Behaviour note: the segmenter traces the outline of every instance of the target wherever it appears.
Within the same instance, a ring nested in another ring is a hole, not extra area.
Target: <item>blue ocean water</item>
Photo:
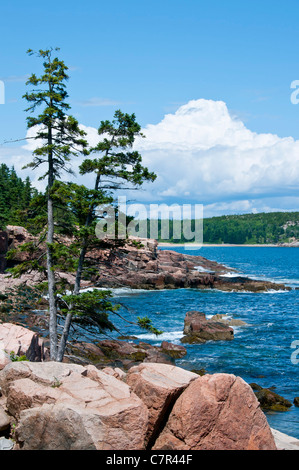
[[[135,335],[139,339],[159,346],[163,340],[179,344],[183,334],[184,318],[187,311],[196,310],[204,312],[208,317],[218,313],[246,321],[246,326],[234,328],[236,337],[231,341],[209,342],[197,345],[185,345],[188,356],[176,361],[177,365],[189,370],[203,368],[209,373],[223,372],[234,374],[243,378],[248,383],[256,383],[264,387],[275,387],[275,392],[293,402],[294,398],[299,396],[299,289],[299,253],[299,249],[279,247],[208,247],[185,251],[186,254],[199,255],[226,265],[237,270],[243,274],[258,279],[264,279],[286,284],[292,287],[291,291],[272,291],[264,293],[236,292],[224,292],[216,290],[184,289],[153,291],[131,291],[127,289],[115,290],[115,300],[122,305],[120,313],[133,322],[137,316],[147,316],[151,318],[155,327],[164,331],[163,335],[158,337],[142,331],[135,326],[119,320],[118,324],[124,334]],[[293,405],[287,412],[267,412],[266,416],[271,427],[299,439],[299,408]],[[184,247],[170,248],[183,253]]]

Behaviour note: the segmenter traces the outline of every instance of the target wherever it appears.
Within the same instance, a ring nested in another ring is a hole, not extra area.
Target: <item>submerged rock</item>
[[[254,391],[255,394],[260,404],[261,408],[265,410],[280,411],[286,411],[292,406],[291,402],[271,390],[267,388],[264,388],[257,384],[251,383],[250,385]]]

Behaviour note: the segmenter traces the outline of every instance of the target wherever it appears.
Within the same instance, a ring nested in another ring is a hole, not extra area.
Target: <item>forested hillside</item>
[[[273,244],[290,242],[295,239],[299,241],[299,212],[273,212],[267,213],[221,216],[204,219],[203,224],[203,239],[204,243],[223,244],[221,243],[234,244]],[[170,219],[169,226],[169,239],[163,240],[161,236],[161,221],[159,221],[159,241],[170,241],[176,243],[182,243],[189,242],[183,236],[179,239],[173,239],[173,223]],[[191,220],[192,230],[194,230],[195,222]]]
[[[204,243],[223,244],[221,243],[234,244],[269,244],[284,243],[299,239],[299,212],[273,212],[267,213],[221,216],[203,219],[203,239]],[[23,179],[18,176],[14,168],[10,168],[5,164],[0,164],[0,229],[4,229],[6,225],[23,225],[31,231],[33,228],[30,223],[30,216],[28,213],[28,208],[33,198],[38,195],[38,191],[32,186],[29,178]],[[161,219],[158,224],[159,241],[164,241],[176,243],[182,243],[189,242],[183,236],[179,239],[173,239],[173,221],[169,220],[169,237],[166,239],[161,237]],[[191,221],[192,231],[195,226],[195,221]],[[149,231],[148,237],[152,236]],[[63,217],[66,218],[66,212]],[[150,228],[149,222],[147,227]],[[181,232],[183,235],[183,228]]]
[[[203,238],[205,243],[223,243],[242,244],[247,243],[251,244],[278,243],[288,242],[293,238],[299,239],[299,212],[275,212],[271,213],[267,213],[251,214],[216,217],[205,219],[203,224],[204,230]]]
[[[32,187],[30,180],[28,177],[23,181],[22,178],[18,177],[14,168],[9,168],[7,165],[2,163],[0,166],[0,229],[4,229],[7,224],[16,225],[23,225],[26,220],[26,216],[24,212],[28,207],[31,200],[32,200],[33,196],[37,194],[37,190]]]

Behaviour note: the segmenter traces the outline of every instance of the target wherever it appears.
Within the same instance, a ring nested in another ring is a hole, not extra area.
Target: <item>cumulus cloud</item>
[[[289,197],[298,197],[299,165],[299,141],[295,141],[292,137],[281,138],[273,134],[259,134],[247,129],[243,122],[231,116],[225,102],[200,99],[193,100],[182,106],[173,114],[167,114],[161,122],[155,125],[148,125],[143,131],[147,138],[138,142],[137,147],[141,152],[145,163],[158,174],[158,178],[150,190],[153,198],[203,203],[211,209],[234,210],[246,211],[257,210],[263,205],[262,200],[266,198]],[[143,197],[149,198],[148,194]]]
[[[142,131],[146,139],[137,139],[135,147],[142,155],[144,164],[157,174],[155,183],[145,184],[143,190],[127,196],[145,204],[156,203],[179,204],[186,203],[203,203],[205,216],[234,213],[256,212],[276,210],[298,210],[299,204],[298,182],[299,178],[299,142],[290,137],[281,138],[273,134],[258,134],[247,128],[242,121],[231,115],[225,102],[201,99],[191,101],[179,107],[175,113],[169,113],[156,125],[149,124]],[[31,159],[31,153],[37,143],[29,137],[35,136],[32,129],[27,134],[28,140],[26,145],[14,151],[0,150],[1,162],[10,157],[17,170]],[[81,125],[87,134],[87,138],[93,146],[99,139],[95,128]],[[77,181],[92,186],[94,182],[86,177],[80,177],[77,171],[81,158],[72,162],[77,176]],[[37,178],[44,172],[41,168],[38,173],[29,175],[37,186],[42,187]]]

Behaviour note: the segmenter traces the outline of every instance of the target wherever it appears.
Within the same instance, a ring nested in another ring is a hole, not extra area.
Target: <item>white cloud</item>
[[[167,114],[161,122],[156,125],[148,125],[143,131],[147,138],[137,142],[137,146],[143,156],[144,163],[157,172],[158,178],[151,188],[153,197],[173,199],[208,204],[224,202],[243,201],[242,208],[250,210],[253,204],[247,201],[273,196],[299,196],[298,188],[299,174],[299,141],[295,141],[292,137],[281,138],[273,134],[258,134],[251,131],[240,121],[230,116],[225,102],[199,99],[191,101],[181,107],[173,114]]]
[[[258,134],[248,129],[241,120],[231,116],[224,102],[200,99],[193,100],[177,109],[175,113],[165,115],[162,121],[155,125],[148,124],[142,131],[147,139],[137,139],[135,147],[142,155],[144,164],[157,173],[157,180],[153,183],[145,184],[143,190],[129,194],[128,198],[144,203],[195,203],[204,204],[204,215],[209,216],[224,213],[258,212],[276,210],[298,210],[299,204],[298,182],[299,178],[299,142],[290,137],[281,138],[273,134]],[[37,143],[30,138],[26,145],[15,150],[0,149],[0,159],[9,165],[14,164],[17,171],[32,158],[31,153]],[[89,141],[93,146],[99,141],[96,128],[81,125],[86,132]],[[80,177],[77,169],[82,159],[73,160],[73,167],[78,176],[78,182],[93,186],[93,180],[90,176]],[[38,178],[43,172],[43,168],[33,175],[28,171],[18,172],[22,176],[29,174],[34,184],[41,189],[43,183],[38,182]],[[26,137],[34,136],[33,130],[29,130]]]

